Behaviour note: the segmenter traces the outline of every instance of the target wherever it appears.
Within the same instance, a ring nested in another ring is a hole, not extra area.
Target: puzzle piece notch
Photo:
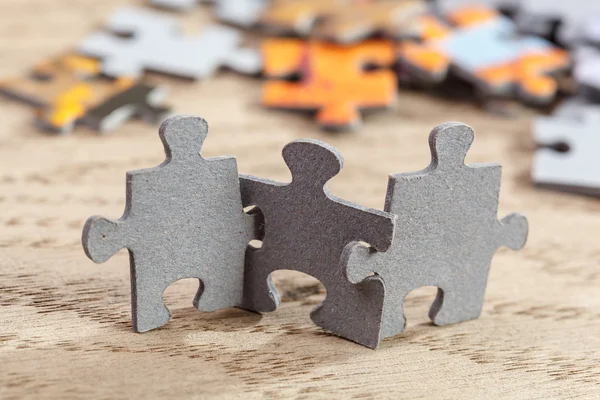
[[[447,25],[440,21],[434,22],[433,17],[422,18],[426,38],[422,44],[409,43],[399,45],[399,59],[417,74],[434,82],[441,82],[446,78],[451,67],[455,68],[458,75],[471,82],[487,95],[506,97],[515,95],[528,102],[537,103],[546,103],[553,99],[557,89],[557,83],[548,75],[554,72],[566,69],[570,64],[569,54],[543,39],[530,36],[518,36],[515,24],[491,9],[480,7],[457,9],[446,17],[455,25]]]
[[[291,183],[283,183],[250,176],[241,176],[242,201],[244,206],[254,205],[260,208],[264,217],[266,229],[261,248],[250,250],[247,255],[243,308],[258,312],[274,311],[279,303],[279,295],[270,278],[271,272],[281,269],[300,271],[316,278],[323,283],[328,293],[324,301],[312,311],[311,318],[317,325],[338,335],[369,347],[376,347],[379,342],[379,331],[385,288],[380,278],[376,276],[369,277],[357,284],[349,283],[339,259],[346,244],[355,240],[362,240],[383,251],[390,245],[394,227],[394,217],[381,211],[364,208],[333,196],[327,188],[325,183],[339,172],[342,166],[342,157],[333,147],[316,140],[297,140],[287,144],[281,153],[292,174]]]
[[[132,317],[134,330],[141,332],[157,328],[168,322],[171,316],[162,299],[163,291],[175,281],[186,278],[196,278],[202,281],[193,304],[201,311],[211,311],[240,305],[242,300],[245,252],[248,243],[256,237],[255,218],[243,212],[236,161],[232,156],[204,159],[200,154],[203,142],[207,135],[207,125],[203,118],[181,116],[168,119],[160,127],[160,137],[165,148],[166,161],[156,167],[127,173],[127,195],[125,211],[120,220],[110,220],[96,216],[89,218],[83,230],[82,241],[86,256],[101,264],[122,248],[129,248],[132,286]]]
[[[131,35],[125,38],[108,32],[98,32],[84,39],[79,48],[80,53],[103,59],[103,72],[110,76],[140,76],[147,70],[193,79],[201,79],[213,75],[222,65],[241,73],[254,74],[260,72],[261,64],[258,52],[241,46],[242,37],[240,32],[228,27],[217,25],[211,25],[205,28],[200,35],[184,36],[179,31],[175,19],[150,11],[131,7],[118,10],[106,23],[106,28],[113,33]]]
[[[538,117],[534,122],[533,129],[536,142],[541,146],[534,155],[532,176],[535,183],[542,186],[567,191],[571,191],[596,196],[600,196],[600,179],[594,167],[597,163],[596,149],[599,144],[597,132],[600,127],[600,106],[571,101],[566,103],[563,110],[560,110],[550,117]],[[566,144],[566,149],[561,150]]]
[[[350,46],[342,46],[316,41],[305,42],[294,40],[268,40],[263,45],[265,75],[272,77],[281,77],[296,72],[300,74],[300,82],[278,81],[269,81],[264,84],[262,101],[265,106],[273,108],[317,111],[316,120],[325,129],[342,130],[357,127],[360,123],[361,119],[359,110],[391,107],[397,100],[396,76],[389,70],[365,71],[364,66],[368,64],[380,66],[391,65],[394,61],[394,51],[391,43],[379,41],[370,41]]]
[[[385,253],[375,252],[358,242],[346,246],[343,258],[350,280],[356,283],[373,272],[384,279],[386,291],[381,337],[391,337],[405,330],[403,302],[407,294],[420,286],[438,286],[438,294],[430,310],[430,317],[436,325],[445,325],[477,318],[481,313],[491,260],[497,249],[504,245],[516,250],[524,246],[528,229],[526,217],[513,213],[498,222],[497,215],[501,168],[498,164],[464,165],[464,159],[475,135],[469,126],[459,123],[445,123],[433,129],[428,140],[432,156],[430,165],[420,172],[390,175],[384,211],[395,214],[403,229],[396,230],[392,245]]]

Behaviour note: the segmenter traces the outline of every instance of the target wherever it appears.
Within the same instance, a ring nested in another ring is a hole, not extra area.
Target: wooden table
[[[174,317],[165,327],[145,334],[131,332],[128,258],[125,250],[101,266],[87,260],[80,246],[81,227],[91,214],[120,217],[125,203],[125,171],[157,165],[164,158],[156,127],[133,122],[113,134],[101,138],[82,128],[70,137],[43,136],[31,125],[31,109],[0,99],[0,399],[43,398],[207,398],[218,396],[225,398],[502,398],[513,399],[598,398],[600,394],[600,204],[597,200],[535,189],[528,178],[533,147],[529,130],[530,114],[512,120],[492,117],[467,104],[437,100],[426,95],[402,92],[397,110],[369,115],[365,126],[354,134],[330,135],[320,132],[309,118],[298,114],[266,111],[258,105],[260,82],[224,71],[211,80],[191,84],[163,78],[171,89],[171,101],[178,112],[204,116],[211,126],[204,150],[205,156],[236,154],[241,172],[282,180],[290,178],[279,152],[285,143],[301,136],[322,139],[338,147],[346,157],[344,171],[330,183],[334,194],[371,207],[382,207],[388,174],[421,169],[430,161],[426,135],[434,125],[449,120],[462,120],[476,128],[476,139],[467,162],[500,161],[504,166],[499,215],[520,210],[528,215],[531,229],[528,245],[521,251],[499,250],[492,265],[483,313],[479,320],[440,328],[431,325],[426,314],[436,292],[432,287],[412,291],[407,301],[408,328],[404,334],[385,341],[377,352],[327,334],[312,324],[308,312],[325,297],[321,284],[300,273],[277,272],[275,278],[284,300],[280,310],[263,316],[235,309],[199,314],[190,304],[198,283],[188,279],[170,286],[164,298]],[[4,0],[0,6],[0,77],[19,73],[42,58],[66,51],[117,5],[118,1],[72,0]],[[210,15],[205,7],[181,18],[191,30]]]

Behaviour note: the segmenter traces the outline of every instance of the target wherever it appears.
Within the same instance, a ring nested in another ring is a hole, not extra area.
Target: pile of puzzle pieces
[[[84,38],[72,54],[44,64],[45,69],[52,64],[52,79],[35,69],[26,77],[0,82],[4,94],[35,106],[38,125],[59,132],[67,132],[78,122],[102,131],[117,127],[123,121],[133,116],[141,116],[150,121],[162,120],[168,108],[162,105],[164,91],[144,82],[145,72],[156,72],[193,80],[209,78],[219,67],[227,67],[241,73],[266,77],[261,102],[268,108],[314,112],[316,122],[323,128],[333,130],[349,130],[361,125],[362,111],[392,108],[403,99],[398,99],[398,84],[422,87],[443,87],[448,81],[459,80],[471,86],[475,94],[483,99],[512,98],[536,105],[546,105],[554,100],[558,86],[553,74],[567,70],[571,63],[569,52],[555,45],[549,40],[523,32],[519,23],[484,5],[459,4],[449,7],[423,0],[214,0],[212,6],[217,23],[207,26],[192,34],[182,34],[176,15],[169,14],[163,9],[185,12],[199,6],[200,0],[148,0],[145,7],[127,7],[116,10],[105,22],[101,30]],[[257,31],[265,38],[259,49],[241,47],[245,33],[240,29]]]
[[[409,292],[421,286],[437,286],[438,294],[431,308],[430,317],[437,326],[476,319],[481,313],[491,260],[498,247],[523,248],[527,237],[528,223],[523,215],[511,214],[499,221],[497,215],[501,168],[498,164],[465,165],[464,160],[474,138],[473,129],[461,123],[446,123],[433,129],[428,140],[432,156],[430,165],[422,171],[390,175],[384,211],[369,209],[336,197],[327,189],[327,182],[340,172],[344,160],[334,147],[316,140],[294,140],[283,148],[282,155],[292,174],[291,182],[283,183],[252,176],[239,175],[235,157],[202,158],[201,152],[208,130],[206,122],[198,117],[179,116],[167,119],[160,128],[160,137],[165,148],[166,161],[159,166],[127,173],[127,202],[123,216],[116,221],[93,215],[83,228],[82,241],[85,252],[94,262],[103,263],[123,247],[130,251],[132,294],[132,317],[134,331],[142,332],[161,327],[169,321],[171,315],[162,300],[163,291],[176,280],[195,277],[201,282],[193,303],[199,311],[209,311],[237,307],[256,312],[275,311],[281,299],[271,279],[271,272],[283,269],[299,271],[317,278],[327,289],[326,299],[310,313],[315,324],[337,335],[375,349],[383,338],[395,336],[406,328],[402,302]],[[259,240],[263,244],[252,246],[252,240]]]

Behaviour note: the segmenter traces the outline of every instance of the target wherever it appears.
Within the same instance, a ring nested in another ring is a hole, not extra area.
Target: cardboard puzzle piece
[[[587,104],[576,100],[576,103],[568,102],[552,116],[539,116],[534,122],[533,129],[535,140],[541,147],[536,151],[533,162],[532,177],[535,183],[544,187],[596,196],[600,196],[600,176],[598,172],[598,163],[597,150],[600,145],[600,138],[597,134],[600,130],[600,106]]]
[[[451,67],[456,70],[457,74],[472,83],[483,93],[489,96],[517,96],[530,103],[547,103],[553,99],[557,90],[557,83],[549,74],[567,69],[571,63],[568,52],[556,47],[546,40],[538,37],[518,35],[515,24],[511,20],[488,8],[480,6],[459,9],[449,14],[448,18],[453,25],[448,25],[430,16],[420,19],[424,26],[424,39],[422,43],[408,42],[401,44],[399,48],[399,57],[402,63],[419,75],[433,82],[441,82],[446,78]]]
[[[114,80],[107,79],[100,76],[100,65],[96,60],[74,55],[67,55],[41,64],[34,68],[30,76],[15,78],[0,82],[0,93],[10,98],[21,101],[34,107],[37,125],[47,131],[64,134],[71,132],[76,125],[85,125],[102,132],[114,129],[127,120],[139,116],[150,122],[160,121],[170,109],[161,105],[165,92],[160,88],[136,82],[128,78],[121,78]]]
[[[499,10],[501,9],[517,11],[519,4],[524,0],[431,0],[432,6],[436,13],[443,15],[447,13],[463,7],[482,6]]]
[[[179,30],[175,19],[150,10],[132,7],[119,9],[106,23],[106,27],[110,32],[98,32],[84,39],[78,49],[83,54],[102,59],[103,72],[110,76],[140,76],[146,71],[153,71],[191,79],[201,79],[211,76],[223,65],[241,73],[255,74],[261,71],[260,55],[257,50],[241,47],[242,35],[235,29],[218,25],[213,25],[206,27],[200,35],[184,36]]]
[[[384,211],[397,215],[398,226],[391,247],[384,253],[378,253],[359,243],[349,245],[344,252],[350,281],[357,282],[374,273],[383,278],[386,290],[382,331],[382,337],[391,337],[403,331],[405,327],[403,304],[405,296],[414,289],[424,286],[438,286],[438,294],[429,313],[431,320],[438,326],[476,319],[481,313],[491,260],[498,248],[502,246],[519,249],[525,245],[528,229],[526,217],[513,213],[498,222],[497,215],[501,168],[498,164],[465,165],[464,160],[475,135],[469,126],[459,123],[446,123],[433,129],[429,137],[432,158],[429,166],[420,172],[390,175]]]
[[[87,256],[96,263],[103,263],[123,247],[129,249],[132,287],[132,317],[134,331],[142,332],[157,328],[167,323],[171,314],[163,303],[162,293],[172,283],[185,278],[197,278],[201,282],[193,304],[201,311],[212,311],[241,305],[243,289],[245,251],[248,244],[256,235],[254,219],[243,211],[236,160],[232,157],[203,158],[200,154],[203,142],[207,135],[207,124],[202,118],[179,116],[168,119],[161,125],[160,136],[165,148],[166,161],[156,167],[127,173],[127,201],[124,214],[118,221],[96,216],[90,217],[83,228],[82,243]]]
[[[428,10],[427,3],[421,0],[410,0],[394,1],[388,0],[372,2],[355,2],[324,16],[323,21],[314,28],[310,35],[318,38],[344,44],[354,43],[365,39],[377,34],[393,39],[406,39],[420,36],[420,27],[415,18]]]
[[[298,82],[272,80],[264,84],[262,103],[268,107],[295,110],[317,111],[316,120],[323,128],[341,130],[355,127],[361,122],[360,109],[380,109],[394,105],[397,99],[396,76],[391,70],[364,71],[365,65],[388,66],[394,62],[394,53],[392,44],[384,41],[368,41],[350,46],[343,46],[315,41],[306,42],[290,39],[265,40],[263,48],[265,76],[279,78],[298,73],[300,77]]]
[[[324,284],[328,294],[323,303],[312,310],[311,317],[315,324],[340,336],[372,348],[378,345],[384,295],[384,284],[378,276],[371,276],[357,284],[349,283],[339,259],[345,246],[350,242],[357,240],[368,242],[376,249],[384,251],[390,246],[394,228],[394,217],[381,211],[365,208],[333,196],[325,184],[342,169],[342,157],[334,148],[322,142],[314,140],[296,140],[285,146],[281,153],[292,174],[292,181],[287,184],[249,176],[241,176],[242,201],[244,206],[256,205],[263,213],[266,228],[262,247],[248,251],[242,308],[259,312],[274,311],[279,303],[279,295],[270,278],[272,271],[283,269],[299,271],[315,277]]]
[[[254,25],[258,20],[263,12],[269,4],[268,0],[176,0],[151,0],[151,4],[158,7],[181,12],[191,10],[199,3],[214,3],[214,15],[221,21],[226,23],[248,28]]]
[[[585,34],[582,30],[582,26],[588,18],[593,17],[597,23],[600,12],[600,3],[595,0],[549,1],[544,0],[520,0],[517,10],[516,17],[516,21],[520,29],[525,32],[547,37],[556,36],[557,41],[566,46],[574,46],[580,41]]]
[[[599,103],[600,101],[600,75],[600,49],[589,47],[582,47],[574,51],[574,57],[575,65],[573,71],[573,75],[580,87],[582,92],[587,92],[592,102]]]
[[[304,37],[308,35],[316,25],[324,16],[333,14],[352,4],[352,0],[274,0],[262,13],[258,22],[265,29],[275,34],[282,35],[296,35]]]

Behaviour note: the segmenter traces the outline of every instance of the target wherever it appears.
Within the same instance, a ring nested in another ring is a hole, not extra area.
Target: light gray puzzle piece
[[[573,52],[574,55],[575,65],[573,69],[573,76],[578,83],[581,89],[580,92],[592,102],[596,103],[600,102],[600,49],[598,49],[587,46],[585,47],[580,47]]]
[[[600,161],[597,154],[600,147],[600,106],[580,103],[569,105],[567,109],[559,112],[549,117],[538,117],[534,122],[533,129],[536,142],[543,146],[536,151],[533,161],[532,176],[535,183],[541,186],[591,195],[600,196]],[[557,151],[557,145],[567,145],[566,151]]]
[[[581,0],[559,1],[537,0],[520,0],[516,20],[519,27],[524,31],[545,36],[551,33],[552,25],[552,21],[560,21],[557,33],[557,38],[560,43],[567,46],[575,45],[581,38],[582,33],[581,28],[585,20],[591,15],[600,14],[600,3],[596,0]]]
[[[429,137],[432,160],[427,168],[419,172],[390,175],[384,210],[396,215],[399,226],[395,233],[392,246],[384,253],[376,252],[360,243],[348,245],[344,253],[350,280],[356,283],[373,272],[384,279],[386,293],[382,331],[382,337],[391,337],[403,331],[405,327],[403,304],[405,296],[414,289],[424,286],[438,286],[438,294],[430,310],[430,317],[436,325],[444,325],[474,319],[481,313],[491,260],[498,248],[502,246],[518,249],[524,246],[528,229],[526,217],[514,213],[498,222],[497,213],[501,173],[501,166],[497,164],[464,165],[464,160],[474,137],[473,131],[468,125],[452,122],[435,127]]]
[[[284,269],[299,271],[315,277],[324,284],[328,294],[323,302],[312,311],[311,318],[317,325],[337,335],[372,348],[378,345],[385,289],[382,280],[376,276],[368,277],[356,285],[348,281],[340,258],[344,248],[349,242],[361,240],[369,243],[379,251],[389,248],[393,234],[395,217],[381,211],[365,208],[333,196],[325,184],[342,169],[342,157],[333,147],[316,140],[296,140],[285,146],[281,153],[292,174],[292,182],[282,183],[250,176],[241,176],[242,199],[244,206],[255,205],[262,211],[266,228],[262,248],[248,250],[242,308],[258,312],[274,311],[280,302],[279,295],[270,278],[272,271]]]
[[[82,243],[87,256],[97,263],[103,263],[123,247],[129,249],[132,291],[132,322],[135,331],[142,332],[157,328],[167,323],[171,316],[162,299],[163,291],[175,281],[186,278],[196,278],[202,281],[193,303],[201,311],[211,311],[240,305],[242,301],[245,251],[248,244],[256,235],[254,218],[243,212],[236,160],[230,156],[205,159],[199,154],[207,134],[207,124],[202,118],[179,116],[167,120],[160,126],[160,136],[165,148],[166,160],[157,167],[127,173],[127,196],[125,212],[119,220],[111,220],[96,216],[90,217],[83,228]]]
[[[516,9],[522,0],[432,0],[431,3],[435,11],[442,15],[461,7],[482,5],[497,9],[503,8],[506,9]]]
[[[97,32],[85,38],[78,48],[79,52],[103,60],[103,73],[113,77],[131,76],[140,76],[147,70],[193,79],[202,79],[212,75],[223,65],[241,73],[254,74],[261,71],[261,60],[259,52],[254,49],[241,48],[242,34],[235,29],[218,25],[211,25],[205,28],[201,34],[193,36],[184,36],[178,31],[175,19],[152,11],[135,8],[124,8],[119,10],[107,21],[106,28],[114,33],[131,36],[124,37],[106,32]]]
[[[188,11],[192,9],[199,3],[214,3],[214,14],[220,21],[247,28],[252,26],[256,23],[268,4],[268,0],[206,0],[202,1],[198,0],[150,0],[152,5],[163,8],[180,12]]]

